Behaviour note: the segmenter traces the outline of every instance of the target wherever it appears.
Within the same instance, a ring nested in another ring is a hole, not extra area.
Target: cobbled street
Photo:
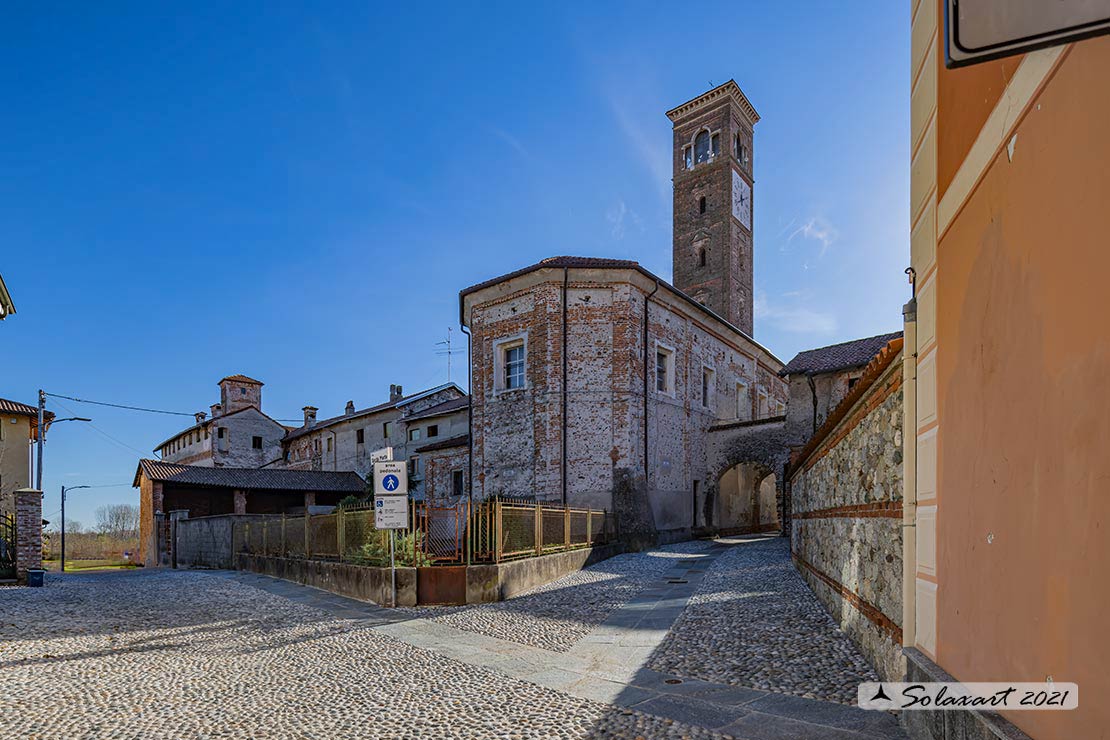
[[[791,565],[783,539],[753,538],[730,543],[692,542],[614,558],[502,604],[450,609],[390,610],[252,574],[161,570],[54,576],[43,589],[0,588],[0,738],[723,738],[873,738],[902,736],[894,717],[845,705],[857,682],[874,676],[809,593]]]

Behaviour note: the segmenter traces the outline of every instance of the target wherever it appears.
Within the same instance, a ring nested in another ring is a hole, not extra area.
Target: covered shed
[[[140,489],[140,553],[143,564],[156,565],[158,527],[169,525],[165,514],[175,511],[186,511],[189,518],[227,514],[282,514],[317,506],[333,506],[346,496],[365,494],[366,483],[357,473],[324,471],[274,469],[219,468],[185,465],[142,458],[136,470],[133,486]]]

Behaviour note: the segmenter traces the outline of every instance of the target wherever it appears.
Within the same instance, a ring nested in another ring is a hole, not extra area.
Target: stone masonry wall
[[[826,436],[804,460],[794,460],[790,475],[792,510],[792,547],[795,564],[817,596],[885,680],[900,680],[906,667],[901,653],[902,591],[902,402],[900,354],[893,359],[855,402],[842,420],[830,429],[818,430]]]
[[[444,504],[458,503],[452,489],[452,479],[454,471],[463,471],[463,488],[464,500],[469,481],[468,447],[464,444],[463,446],[421,453],[425,468],[424,476],[425,498],[429,503]]]
[[[38,569],[42,567],[42,494],[36,489],[21,489],[14,492],[15,503],[16,545],[16,568],[17,578],[22,581],[26,580],[28,569]]]

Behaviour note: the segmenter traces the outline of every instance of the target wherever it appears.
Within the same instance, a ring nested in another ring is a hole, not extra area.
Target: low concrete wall
[[[191,519],[181,519],[176,522],[177,567],[223,569],[232,569],[236,567],[232,549],[233,535],[233,528],[236,523],[253,522],[267,518],[267,515],[246,514],[242,515],[221,515]]]
[[[250,555],[239,553],[236,560],[237,568],[302,584],[352,598],[387,606],[391,604],[391,569],[325,561]],[[397,606],[417,606],[417,587],[416,568],[398,566],[396,570]]]
[[[553,581],[625,551],[621,544],[612,544],[502,563],[473,565],[465,568],[466,588],[466,603],[490,603],[510,598],[527,590]],[[259,556],[240,553],[236,559],[236,568],[303,584],[353,598],[383,605],[390,605],[390,569],[325,561]],[[402,606],[418,605],[417,568],[397,567],[397,605]]]

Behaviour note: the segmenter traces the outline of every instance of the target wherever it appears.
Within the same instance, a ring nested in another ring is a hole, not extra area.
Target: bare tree
[[[95,530],[101,534],[119,537],[130,537],[135,535],[138,529],[139,521],[139,510],[136,506],[125,504],[118,504],[114,505],[102,506],[96,510],[97,525]]]

